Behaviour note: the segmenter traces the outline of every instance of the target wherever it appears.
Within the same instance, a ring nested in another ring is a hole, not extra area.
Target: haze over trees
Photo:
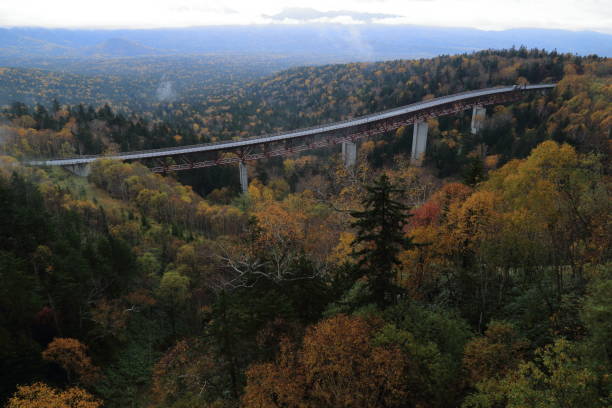
[[[11,103],[2,110],[0,173],[0,401],[7,407],[333,407],[508,408],[605,407],[612,405],[612,279],[610,263],[610,127],[612,123],[611,60],[521,48],[424,59],[293,68],[203,97],[186,97],[141,109],[124,107],[121,86],[109,86],[109,102],[50,100],[39,104]],[[249,192],[239,195],[237,171],[230,167],[165,175],[151,173],[143,164],[99,160],[86,180],[59,169],[24,167],[20,159],[102,153],[221,140],[334,121],[463,90],[517,83],[559,82],[551,93],[533,95],[515,103],[488,107],[484,129],[477,135],[469,134],[469,113],[429,120],[429,144],[423,167],[408,166],[412,129],[403,129],[360,142],[358,165],[347,170],[334,149],[258,162],[249,168]],[[58,80],[58,89],[75,85]]]

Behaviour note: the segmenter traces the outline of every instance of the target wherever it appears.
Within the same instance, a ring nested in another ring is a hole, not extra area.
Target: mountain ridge
[[[470,28],[450,28],[410,25],[381,25],[373,24],[351,25],[311,24],[292,25],[274,24],[254,26],[211,26],[169,29],[139,29],[125,30],[21,28],[0,28],[0,56],[14,56],[19,57],[34,55],[47,57],[66,56],[88,56],[93,48],[112,40],[123,42],[116,50],[108,46],[106,56],[114,57],[118,56],[199,54],[220,52],[255,53],[276,53],[288,55],[312,54],[333,55],[349,61],[369,61],[399,58],[424,58],[444,54],[525,46],[529,48],[541,48],[584,55],[612,56],[612,35],[591,31],[572,31],[556,29],[541,29],[525,28],[496,31],[487,31]]]

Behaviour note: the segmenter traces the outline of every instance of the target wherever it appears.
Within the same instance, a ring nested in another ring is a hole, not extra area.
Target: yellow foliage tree
[[[5,408],[97,408],[102,407],[102,402],[94,397],[83,389],[76,387],[72,387],[62,391],[51,387],[43,383],[39,382],[28,386],[19,386],[14,395],[9,400]]]

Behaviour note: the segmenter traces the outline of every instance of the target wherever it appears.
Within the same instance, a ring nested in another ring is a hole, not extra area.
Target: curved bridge
[[[245,161],[290,154],[310,149],[333,145],[342,143],[344,160],[347,165],[354,164],[356,157],[356,148],[354,142],[358,139],[394,130],[400,127],[414,124],[412,159],[417,165],[425,151],[427,134],[427,119],[454,113],[473,108],[472,125],[472,132],[476,133],[480,127],[485,115],[484,106],[514,101],[519,99],[526,93],[554,88],[556,84],[497,87],[464,92],[437,98],[339,122],[270,135],[264,135],[243,139],[177,147],[119,153],[111,155],[99,155],[32,161],[27,164],[41,166],[64,166],[77,173],[85,173],[82,169],[90,163],[100,159],[146,161],[153,172],[164,172],[206,167],[232,163],[240,163],[242,186],[246,188],[246,172]]]

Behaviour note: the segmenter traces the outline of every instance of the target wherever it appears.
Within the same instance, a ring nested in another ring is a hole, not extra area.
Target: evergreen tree
[[[472,187],[479,183],[485,179],[484,169],[484,165],[482,159],[475,157],[469,159],[468,163],[464,166],[463,175],[464,183]]]
[[[404,191],[391,183],[386,175],[382,175],[372,186],[366,186],[367,196],[362,202],[364,210],[350,213],[357,220],[351,225],[358,230],[353,246],[360,244],[362,248],[353,254],[359,258],[358,266],[367,278],[373,301],[383,308],[392,302],[393,295],[396,291],[393,283],[393,279],[396,266],[400,263],[398,256],[401,250],[409,249],[415,246],[410,237],[406,237],[404,233],[404,227],[409,216],[407,207],[400,202],[393,199],[394,196],[401,196]]]

